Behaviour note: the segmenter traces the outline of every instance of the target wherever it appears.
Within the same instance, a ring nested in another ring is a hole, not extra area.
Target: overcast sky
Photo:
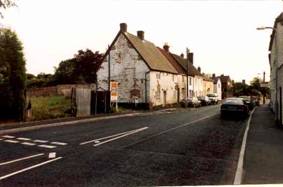
[[[238,82],[244,79],[249,80],[265,71],[269,77],[268,47],[271,30],[257,31],[255,27],[264,26],[273,26],[275,18],[281,13],[283,4],[281,0],[220,1],[206,0],[190,0],[168,1],[156,0],[152,1],[146,0],[103,0],[99,1],[89,0],[18,0],[18,7],[10,9],[4,12],[4,17],[0,22],[16,31],[24,46],[25,56],[27,63],[27,72],[35,74],[42,72],[47,73],[54,73],[54,67],[58,65],[60,61],[70,58],[80,49],[88,48],[95,51],[105,52],[107,45],[111,43],[119,30],[119,25],[122,21],[127,23],[129,32],[135,34],[137,30],[145,30],[145,39],[162,47],[165,41],[171,46],[169,50],[180,55],[188,47],[194,54],[194,64],[201,67],[203,72],[229,75]]]

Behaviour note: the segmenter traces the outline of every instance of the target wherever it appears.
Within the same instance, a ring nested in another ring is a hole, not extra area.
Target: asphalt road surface
[[[4,135],[0,135],[0,186],[96,186],[178,185],[194,185],[233,184],[242,138],[247,120],[220,119],[219,106],[209,106],[196,109],[180,109],[168,111],[155,112],[145,115],[103,120],[90,123],[54,127],[31,131]]]

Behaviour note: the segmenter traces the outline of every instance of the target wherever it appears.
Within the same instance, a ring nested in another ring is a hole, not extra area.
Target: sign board
[[[267,88],[269,87],[269,83],[267,82],[263,83],[260,83],[261,88],[262,87]]]
[[[111,95],[111,102],[119,100],[118,99],[118,82],[116,81],[111,81],[110,87]]]

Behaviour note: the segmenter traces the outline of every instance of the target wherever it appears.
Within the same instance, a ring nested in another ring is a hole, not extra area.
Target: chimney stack
[[[123,32],[127,32],[127,24],[125,23],[120,23],[120,31]]]
[[[201,74],[201,68],[199,67],[197,69]]]
[[[213,72],[212,77],[213,78],[215,78],[215,74]]]
[[[265,77],[266,73],[264,71],[263,73],[263,82],[265,82]]]
[[[182,52],[180,56],[183,58],[184,58],[184,54]]]
[[[138,39],[144,40],[144,31],[137,31],[137,36],[140,38]]]
[[[244,78],[242,81],[242,85],[243,83],[245,86],[246,83]]]
[[[188,57],[189,63],[190,61],[193,65],[194,58],[194,54],[192,53],[188,53]]]
[[[169,52],[169,49],[170,47],[166,42],[163,47],[163,49],[167,52]]]

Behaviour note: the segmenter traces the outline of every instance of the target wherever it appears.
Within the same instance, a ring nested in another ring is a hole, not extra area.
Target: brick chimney
[[[243,83],[245,86],[246,83],[244,78],[242,81],[242,85]]]
[[[169,52],[170,45],[169,47],[168,43],[165,43],[163,47],[163,49],[167,52]]]
[[[191,62],[193,65],[194,58],[194,54],[192,53],[188,53],[188,57],[187,57],[190,63]]]
[[[201,74],[201,68],[199,67],[197,69]]]
[[[137,31],[137,35],[139,39],[144,40],[144,31]]]
[[[184,58],[184,54],[182,52],[180,56],[183,58]]]
[[[123,32],[127,32],[127,24],[125,23],[120,23],[120,31]]]
[[[214,73],[212,74],[212,78],[215,78],[216,77]]]

